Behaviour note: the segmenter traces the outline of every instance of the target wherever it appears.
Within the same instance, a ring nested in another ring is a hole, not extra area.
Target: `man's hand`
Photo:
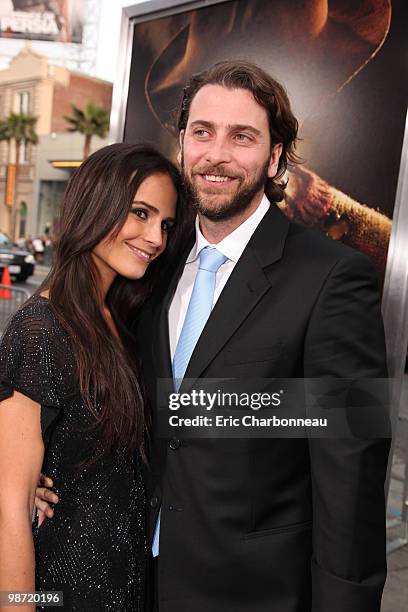
[[[49,506],[49,502],[56,504],[59,500],[58,496],[49,489],[54,485],[52,479],[40,473],[40,475],[35,494],[35,506],[38,512],[38,525],[40,526],[46,518],[52,519],[55,511]]]

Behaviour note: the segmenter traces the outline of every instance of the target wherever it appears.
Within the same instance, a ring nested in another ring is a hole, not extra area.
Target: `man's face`
[[[219,85],[206,85],[197,92],[191,104],[186,130],[180,133],[181,159],[185,185],[190,199],[202,215],[215,221],[229,219],[246,210],[250,212],[255,209],[264,190],[266,180],[276,175],[282,144],[277,144],[271,148],[267,111],[256,102],[251,92],[244,89],[228,89]]]

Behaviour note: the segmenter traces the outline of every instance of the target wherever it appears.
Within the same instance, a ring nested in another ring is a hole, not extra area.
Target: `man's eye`
[[[147,213],[147,211],[143,209],[135,208],[137,209],[132,209],[131,211],[133,214],[141,219],[146,220],[148,216]]]
[[[244,134],[237,134],[235,138],[240,142],[250,142],[251,140],[252,139],[248,136]]]
[[[195,129],[194,135],[200,137],[206,137],[210,134],[209,133],[207,130],[201,129],[197,129],[196,131]]]

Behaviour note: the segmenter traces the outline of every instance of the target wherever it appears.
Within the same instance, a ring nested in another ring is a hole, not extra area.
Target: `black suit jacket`
[[[388,439],[301,439],[157,440],[153,451],[150,502],[152,508],[151,531],[161,506],[159,582],[160,612],[378,612],[386,573],[384,483],[389,445]],[[385,348],[376,275],[367,257],[313,231],[291,224],[274,204],[270,207],[234,269],[197,343],[186,373],[186,377],[269,377],[317,377],[365,378],[386,376]],[[143,313],[138,325],[139,344],[149,396],[154,404],[157,378],[171,378],[168,326],[168,309],[186,260],[182,260],[171,281],[168,291]]]

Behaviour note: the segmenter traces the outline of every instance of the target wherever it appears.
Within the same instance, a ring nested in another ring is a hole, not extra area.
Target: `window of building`
[[[18,94],[19,102],[19,112],[22,113],[27,113],[29,112],[30,100],[30,96],[29,92],[22,92]]]
[[[30,92],[25,91],[17,93],[17,102],[18,112],[27,114],[30,110]],[[28,146],[23,142],[20,147],[19,163],[25,163],[30,161],[30,146]]]
[[[23,141],[20,145],[20,149],[19,160],[20,164],[22,163],[26,163],[31,161],[31,144],[27,144]]]

